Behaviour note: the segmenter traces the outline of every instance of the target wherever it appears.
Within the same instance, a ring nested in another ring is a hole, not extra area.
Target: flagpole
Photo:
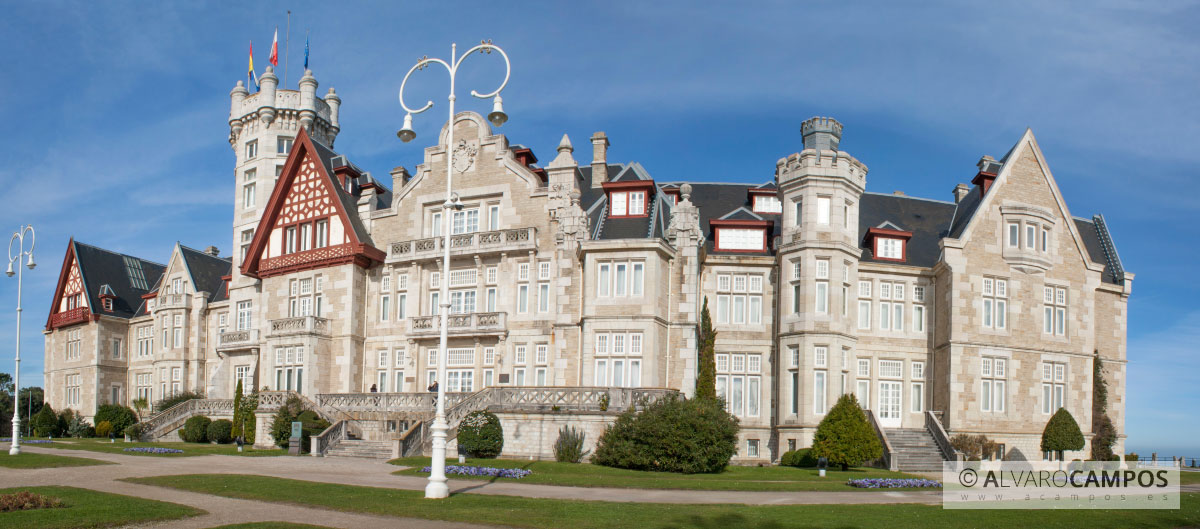
[[[285,87],[287,86],[288,58],[290,47],[290,9],[287,12],[287,21],[285,33],[285,69],[283,82]]]

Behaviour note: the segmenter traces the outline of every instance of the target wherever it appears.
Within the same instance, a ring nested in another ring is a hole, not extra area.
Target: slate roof
[[[932,267],[940,256],[939,240],[946,236],[955,210],[955,203],[898,195],[866,192],[860,197],[858,243],[864,247],[860,262],[886,262],[890,264],[923,267]],[[906,261],[902,263],[894,261],[879,261],[875,259],[872,250],[863,243],[869,228],[877,227],[888,222],[901,230],[913,232],[912,238],[907,243]]]
[[[231,258],[215,257],[194,249],[180,245],[181,252],[194,287],[197,292],[206,292],[210,294],[208,302],[216,302],[228,299],[223,277],[231,274],[232,265]]]
[[[329,147],[309,136],[308,138],[314,147],[315,154],[323,165],[328,176],[332,181],[332,186],[336,191],[337,195],[346,211],[350,223],[359,241],[369,245],[374,246],[373,240],[358,216],[358,197],[346,191],[336,180],[334,176],[334,158],[341,156]],[[375,181],[385,192],[377,195],[377,200],[386,207],[391,201],[391,192]],[[386,204],[381,203],[386,198]]]
[[[72,241],[73,248],[88,297],[88,303],[93,313],[119,317],[128,319],[138,315],[143,303],[141,296],[151,291],[151,287],[159,281],[165,269],[165,265],[136,257],[111,251],[76,241]],[[140,267],[147,289],[134,284],[127,266],[127,261]],[[100,300],[101,291],[106,285],[114,295],[112,312],[103,310]]]

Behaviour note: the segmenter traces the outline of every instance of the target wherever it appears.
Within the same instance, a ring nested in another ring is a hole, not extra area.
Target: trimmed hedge
[[[1078,424],[1070,413],[1064,408],[1059,408],[1057,412],[1050,418],[1044,430],[1040,447],[1043,452],[1057,452],[1061,459],[1062,451],[1069,451],[1080,450],[1084,447],[1085,441]]]
[[[811,448],[804,448],[785,452],[781,458],[780,463],[783,466],[801,467],[804,468],[816,467],[818,463],[817,458],[812,455]]]
[[[614,424],[608,426],[599,440],[592,462],[596,464],[618,468],[686,473],[717,473],[725,469],[736,450],[738,420],[726,411],[720,399],[697,398],[688,400],[678,396],[671,396],[648,405],[639,413],[632,407],[620,415]]]
[[[224,444],[232,442],[232,436],[233,424],[231,420],[225,419],[220,419],[211,422],[207,429],[207,438],[209,442]]]
[[[469,414],[459,423],[457,438],[459,452],[475,458],[496,458],[501,452],[504,444],[503,429],[497,416],[490,412],[479,410]]]
[[[180,432],[181,439],[186,442],[199,443],[206,442],[208,429],[212,421],[208,417],[202,416],[193,416],[186,421],[184,426]]]
[[[840,397],[819,424],[814,437],[812,452],[813,457],[826,457],[829,465],[840,465],[843,470],[882,457],[882,446],[854,394],[847,394]]]

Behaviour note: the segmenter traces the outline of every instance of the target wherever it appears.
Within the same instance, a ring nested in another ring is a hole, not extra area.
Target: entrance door
[[[901,398],[902,393],[901,388],[901,382],[891,381],[881,381],[879,384],[879,399],[878,416],[881,426],[886,427],[899,427],[901,424]]]

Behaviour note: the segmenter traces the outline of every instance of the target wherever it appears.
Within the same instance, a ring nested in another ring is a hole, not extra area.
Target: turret
[[[330,87],[324,101],[328,106],[330,110],[329,117],[331,131],[331,138],[335,136],[340,129],[339,118],[339,112],[341,100],[336,93],[334,88]],[[330,144],[332,147],[332,140]]]
[[[273,72],[273,67],[268,66],[260,81],[261,90],[258,99],[260,105],[259,110],[260,118],[264,124],[269,127],[275,118],[276,112],[275,107],[278,78]]]
[[[243,103],[247,96],[248,92],[240,79],[230,93],[231,105],[229,120],[231,131],[229,139],[231,143],[235,142],[243,127],[241,120],[242,114],[241,110]]]
[[[801,127],[804,150],[812,149],[830,151],[837,151],[840,142],[842,131],[842,125],[837,120],[827,117],[814,117],[803,122]]]
[[[312,75],[311,70],[306,70],[299,82],[300,98],[300,125],[307,131],[311,133],[311,128],[315,115],[315,94],[318,83]]]

